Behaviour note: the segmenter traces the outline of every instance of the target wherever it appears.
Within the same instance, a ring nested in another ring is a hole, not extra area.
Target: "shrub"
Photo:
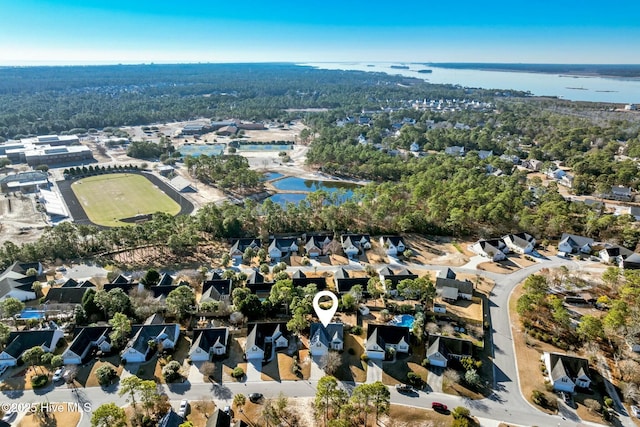
[[[235,367],[237,368],[234,368],[231,374],[232,377],[237,379],[242,378],[245,374],[244,370],[240,367]]]
[[[97,369],[95,374],[98,381],[101,386],[106,386],[110,384],[112,380],[116,378],[117,375],[115,370],[109,365],[104,364]]]
[[[613,406],[613,399],[610,397],[608,396],[604,398],[604,403],[605,407],[610,408]]]
[[[356,325],[351,328],[351,333],[355,335],[360,335],[362,332],[362,327]]]
[[[369,359],[368,355],[364,353],[360,356],[360,358],[361,360],[367,362]]]
[[[162,374],[166,382],[173,382],[177,380],[177,379],[181,377],[180,370],[181,366],[179,362],[175,361],[170,361],[162,370]]]
[[[430,362],[428,358],[426,358],[421,362],[421,366],[424,367],[428,367],[430,364]]]
[[[452,412],[452,417],[453,415],[454,419],[467,418],[470,416],[470,411],[468,408],[461,406],[457,406],[459,407],[454,408]]]
[[[32,388],[40,388],[46,385],[47,384],[49,380],[48,375],[42,374],[40,375],[34,376],[31,378],[31,382]]]
[[[413,372],[408,372],[407,375],[407,382],[411,385],[418,388],[422,386],[423,382],[422,378],[417,374]]]
[[[347,354],[354,355],[355,355],[355,350],[353,348],[349,348],[347,352],[349,353]]]

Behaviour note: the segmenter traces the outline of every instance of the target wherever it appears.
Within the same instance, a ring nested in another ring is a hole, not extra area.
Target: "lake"
[[[328,193],[334,193],[340,191],[344,192],[340,201],[345,201],[353,196],[353,190],[359,185],[350,183],[329,181],[307,180],[295,177],[288,177],[281,180],[274,182],[273,185],[277,190],[292,191],[303,191],[308,193],[320,190],[324,190]],[[307,194],[303,193],[278,193],[268,198],[277,204],[284,205],[289,202],[296,204],[306,199]]]
[[[391,68],[392,63],[306,63],[301,65],[332,70],[351,70],[371,72],[381,72],[392,75],[399,75],[421,79],[436,84],[451,84],[474,88],[528,91],[537,96],[554,96],[564,99],[576,101],[605,102],[626,104],[631,103],[640,103],[640,79],[570,76],[554,74],[534,73],[506,71],[495,71],[441,68],[422,64],[407,64],[408,69]],[[431,68],[432,73],[424,74],[417,71]]]

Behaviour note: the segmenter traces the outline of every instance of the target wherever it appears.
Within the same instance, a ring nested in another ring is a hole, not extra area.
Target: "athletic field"
[[[90,220],[95,224],[110,227],[116,226],[131,225],[131,222],[124,222],[121,220],[141,215],[145,215],[157,212],[164,212],[175,216],[181,211],[181,206],[160,190],[150,181],[145,177],[139,174],[116,173],[89,177],[78,180],[71,185],[72,190]]]

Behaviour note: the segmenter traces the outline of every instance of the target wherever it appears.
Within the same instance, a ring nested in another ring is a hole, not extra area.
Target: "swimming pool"
[[[197,144],[185,144],[178,149],[183,158],[184,157],[189,156],[193,157],[197,157],[201,155],[214,156],[218,156],[223,154],[225,148],[224,144],[199,145]]]
[[[412,328],[414,321],[414,316],[405,314],[403,315],[398,315],[393,318],[389,323],[391,325],[398,326],[402,326],[410,328]]]
[[[35,319],[39,320],[44,318],[44,311],[40,310],[30,309],[23,309],[18,318],[23,319]]]

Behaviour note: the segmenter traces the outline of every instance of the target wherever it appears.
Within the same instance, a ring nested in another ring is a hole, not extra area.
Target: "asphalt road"
[[[391,403],[430,408],[433,401],[444,403],[451,408],[462,405],[470,409],[472,415],[488,420],[500,421],[516,425],[558,426],[597,425],[592,423],[582,422],[567,411],[561,411],[561,415],[548,415],[539,411],[525,400],[520,390],[508,309],[509,297],[515,286],[528,276],[544,268],[553,268],[564,265],[573,270],[580,270],[584,265],[580,262],[554,257],[508,275],[503,275],[464,267],[452,268],[457,272],[472,272],[492,279],[497,283],[490,298],[491,334],[494,347],[494,393],[488,398],[476,401],[446,394],[418,392],[415,396],[400,394],[391,388]],[[175,406],[183,399],[200,400],[204,397],[210,398],[219,406],[230,405],[234,394],[258,392],[268,397],[275,397],[282,393],[290,397],[311,397],[315,395],[316,382],[305,381],[285,382],[269,382],[210,384],[194,384],[186,383],[161,386]],[[116,386],[105,390],[98,387],[80,389],[75,392],[65,386],[49,387],[36,392],[29,390],[25,391],[1,392],[0,399],[5,401],[34,402],[68,402],[89,403],[94,409],[104,403],[113,402],[121,406],[127,403],[125,397],[118,396]],[[618,413],[618,424],[631,427],[635,425],[626,413]],[[80,426],[89,426],[90,415],[83,416]],[[439,270],[446,266],[414,265],[418,267]],[[363,269],[359,264],[351,264],[348,269]],[[356,385],[344,383],[345,389],[351,389]],[[313,266],[304,269],[314,271]]]

